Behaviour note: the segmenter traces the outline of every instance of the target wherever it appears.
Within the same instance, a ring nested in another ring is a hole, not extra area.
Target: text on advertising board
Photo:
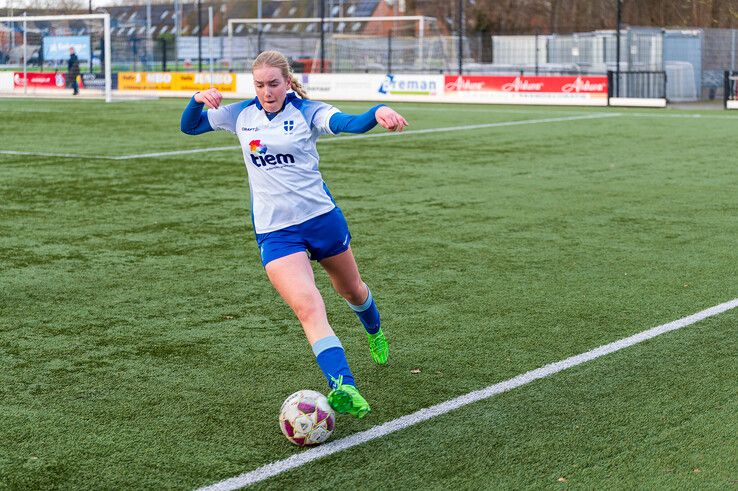
[[[447,76],[445,78],[445,89],[446,93],[461,92],[477,92],[482,91],[516,93],[574,93],[607,94],[607,77],[601,76],[508,76]]]

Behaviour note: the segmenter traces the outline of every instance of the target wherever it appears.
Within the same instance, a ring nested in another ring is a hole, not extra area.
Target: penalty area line
[[[575,356],[534,369],[507,380],[412,413],[349,436],[296,454],[288,458],[270,463],[254,470],[198,489],[197,491],[227,491],[239,489],[254,484],[292,469],[300,467],[314,461],[382,437],[458,409],[472,403],[484,400],[562,371],[596,359],[656,337],[665,333],[677,330],[738,307],[738,297],[688,316],[641,332],[601,346]]]

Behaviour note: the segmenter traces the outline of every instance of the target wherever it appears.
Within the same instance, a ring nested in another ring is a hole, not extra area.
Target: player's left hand
[[[398,113],[392,109],[386,106],[382,106],[376,111],[375,116],[378,124],[390,131],[402,132],[404,127],[408,126],[408,122]]]

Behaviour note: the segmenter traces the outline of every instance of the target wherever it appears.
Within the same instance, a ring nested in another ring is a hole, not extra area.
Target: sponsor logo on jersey
[[[267,146],[260,140],[252,140],[249,144],[251,154],[250,157],[252,162],[256,167],[260,167],[293,164],[295,163],[295,157],[291,154],[267,154]]]
[[[265,154],[267,151],[267,147],[263,143],[262,145],[261,140],[255,139],[256,140],[252,140],[249,144],[251,153]]]

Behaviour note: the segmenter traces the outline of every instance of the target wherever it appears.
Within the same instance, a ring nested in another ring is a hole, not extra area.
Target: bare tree
[[[467,3],[467,27],[471,32],[498,33],[567,32],[615,28],[617,0],[477,0],[472,4]],[[738,27],[738,0],[622,0],[623,21],[626,25],[663,27]],[[456,19],[457,1],[425,1],[417,0],[412,4],[422,8],[423,13],[445,19]]]

